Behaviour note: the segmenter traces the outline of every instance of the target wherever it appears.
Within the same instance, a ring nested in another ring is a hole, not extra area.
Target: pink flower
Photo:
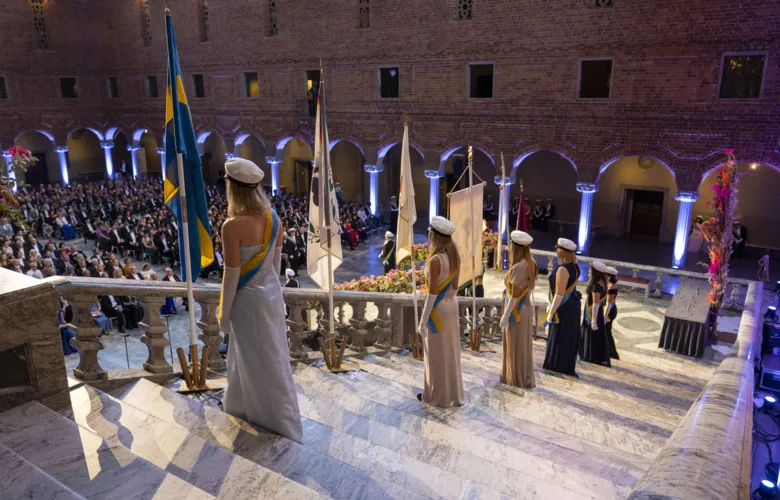
[[[728,148],[724,150],[724,154],[729,155],[734,153],[735,152],[735,148]]]

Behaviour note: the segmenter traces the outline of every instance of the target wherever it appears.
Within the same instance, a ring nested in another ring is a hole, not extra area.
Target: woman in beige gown
[[[464,401],[464,392],[461,374],[459,313],[456,295],[460,262],[457,250],[451,236],[456,229],[449,220],[436,215],[432,220],[428,235],[432,246],[430,255],[424,268],[429,290],[418,329],[423,339],[424,359],[424,393],[416,395],[420,401],[439,407],[461,406]]]
[[[505,278],[506,291],[504,312],[499,325],[504,330],[503,337],[502,365],[500,381],[505,384],[528,389],[535,388],[534,364],[533,359],[534,308],[532,294],[538,274],[537,264],[531,255],[530,246],[534,238],[522,231],[513,231],[510,236],[511,243],[510,252],[510,268]]]

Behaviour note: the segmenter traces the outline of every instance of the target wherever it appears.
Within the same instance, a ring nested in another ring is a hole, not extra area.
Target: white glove
[[[429,318],[432,311],[436,296],[432,294],[427,294],[423,310],[421,315],[420,320],[417,331],[422,334],[427,326],[427,322]]]
[[[599,303],[595,301],[592,305],[591,310],[591,321],[590,325],[592,330],[594,331],[598,330],[598,315]]]
[[[547,317],[547,321],[551,323],[554,318],[555,314],[560,306],[563,300],[563,296],[556,293],[554,297],[553,302],[550,307]]]
[[[614,302],[607,302],[605,313],[604,312],[605,320],[608,318],[610,312],[614,305]]]
[[[519,297],[512,297],[509,302],[509,304],[505,306],[504,311],[499,324],[500,328],[505,328],[508,326],[510,317],[513,311],[517,306],[519,302]]]
[[[277,277],[280,275],[281,271],[282,247],[283,246],[276,246],[274,249],[273,259],[273,263],[274,271]]]
[[[221,307],[218,313],[220,327],[223,332],[228,334],[232,333],[232,328],[230,320],[233,300],[237,291],[240,274],[240,268],[236,268],[225,266],[224,270],[221,294]]]

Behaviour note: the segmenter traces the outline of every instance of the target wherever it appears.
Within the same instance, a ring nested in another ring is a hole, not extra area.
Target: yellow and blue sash
[[[549,291],[548,298],[550,305],[548,308],[543,322],[545,327],[549,326],[551,324],[556,324],[560,322],[558,311],[557,309],[553,318],[549,318],[549,312],[554,300],[554,290],[551,288]],[[578,272],[577,273],[574,281],[570,287],[566,289],[565,294],[558,309],[564,305],[573,293],[575,291],[579,278],[579,268],[577,268]]]
[[[521,292],[519,296],[519,300],[517,305],[511,312],[509,318],[509,323],[514,324],[519,323],[520,319],[520,312],[524,304],[526,298],[529,292],[530,287],[525,287]],[[505,307],[507,307],[511,301],[512,297],[507,289],[505,299]]]
[[[269,210],[266,216],[266,222],[264,230],[264,243],[259,252],[242,265],[240,269],[240,275],[237,290],[243,288],[262,268],[270,252],[274,248],[279,226],[278,218],[274,210]],[[220,297],[218,319],[221,319],[223,297],[221,292]]]
[[[590,309],[586,302],[584,317],[585,322],[589,325],[591,324]],[[604,296],[600,299],[599,303],[605,302],[606,300],[606,296]],[[606,304],[600,307],[606,307]],[[606,313],[605,315],[605,320],[606,318]]]
[[[437,295],[433,305],[433,308],[428,319],[427,323],[430,333],[439,333],[443,328],[442,322],[436,309],[439,304],[444,298],[447,292],[451,287],[455,277],[457,270],[453,270],[440,284],[438,288],[435,292],[432,291],[429,283],[428,288],[428,293],[434,293]]]

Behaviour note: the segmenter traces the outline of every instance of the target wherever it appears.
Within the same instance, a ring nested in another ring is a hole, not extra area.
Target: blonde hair
[[[227,195],[228,207],[227,212],[229,217],[242,216],[263,216],[271,209],[270,204],[261,186],[251,187],[247,187],[241,186],[227,179],[226,191]]]
[[[561,247],[557,247],[557,254],[558,264],[561,265],[565,264],[576,263],[577,261],[576,253],[572,251],[567,250]]]
[[[520,245],[514,242],[511,242],[510,253],[509,260],[510,258],[510,267],[524,260],[526,261],[529,268],[529,276],[532,282],[536,281],[538,274],[538,267],[533,257],[532,257],[530,245]]]
[[[451,237],[443,235],[432,230],[430,230],[428,235],[431,242],[431,249],[426,264],[430,264],[431,260],[437,255],[443,253],[447,255],[450,267],[450,271],[459,269],[460,265],[460,258],[456,247]]]

